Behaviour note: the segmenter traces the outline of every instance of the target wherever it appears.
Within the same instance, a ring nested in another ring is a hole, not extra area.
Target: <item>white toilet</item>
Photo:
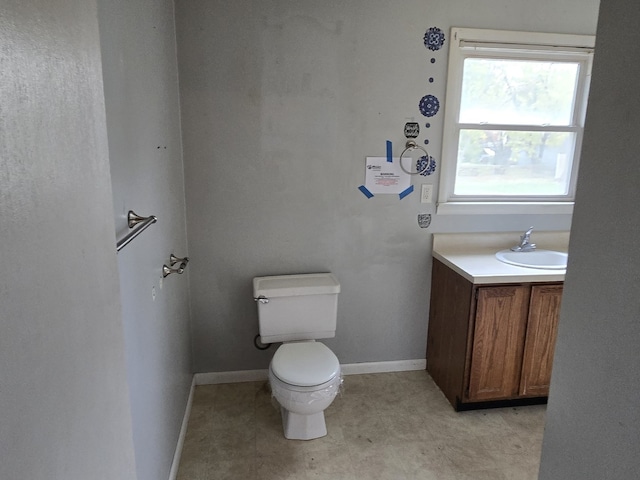
[[[258,306],[260,337],[262,343],[284,342],[276,351],[269,367],[269,380],[273,395],[280,405],[285,438],[289,439],[308,440],[327,435],[324,411],[333,401],[341,385],[340,364],[334,353],[322,343],[314,340],[335,337],[337,310],[337,298],[341,285],[331,273],[309,274],[257,277],[253,279],[254,296]]]

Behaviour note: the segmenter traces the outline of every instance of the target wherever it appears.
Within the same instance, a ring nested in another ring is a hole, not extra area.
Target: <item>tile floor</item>
[[[312,479],[353,480],[357,479],[430,480],[536,480],[545,418],[545,405],[462,412],[455,412],[425,371],[403,372],[345,376],[342,392],[325,412],[328,431],[327,437],[309,441],[286,440],[283,436],[279,411],[273,405],[267,382],[254,382],[200,386],[196,387],[177,480],[272,479]]]

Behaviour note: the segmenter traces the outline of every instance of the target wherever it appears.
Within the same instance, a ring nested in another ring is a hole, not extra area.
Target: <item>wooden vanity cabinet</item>
[[[483,402],[517,400],[546,397],[548,393],[563,283],[527,283],[491,285],[475,285],[435,258],[433,264],[431,301],[427,347],[427,370],[456,410],[472,407]]]

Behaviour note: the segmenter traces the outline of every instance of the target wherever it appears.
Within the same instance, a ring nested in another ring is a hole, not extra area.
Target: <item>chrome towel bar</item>
[[[117,242],[116,251],[118,252],[152,224],[157,222],[157,217],[153,215],[146,217],[142,217],[136,214],[131,210],[129,210],[127,218],[129,227],[134,229]]]

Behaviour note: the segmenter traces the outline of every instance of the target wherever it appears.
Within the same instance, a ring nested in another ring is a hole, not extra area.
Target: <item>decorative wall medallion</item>
[[[426,32],[424,36],[424,43],[426,47],[430,50],[435,51],[440,49],[443,45],[445,41],[445,35],[440,28],[434,27],[430,27]]]
[[[439,110],[440,106],[439,100],[435,96],[431,95],[426,95],[419,101],[419,107],[420,111],[424,116],[429,117],[436,115]]]
[[[430,156],[429,156],[428,160],[426,156],[422,156],[417,160],[416,165],[417,172],[424,176],[428,176],[434,173],[436,168],[436,160]]]
[[[419,135],[420,127],[419,129],[419,124],[415,122],[408,122],[407,124],[406,122],[404,129],[404,133],[406,138],[415,138]]]
[[[430,226],[431,220],[431,214],[418,214],[418,224],[420,228],[426,228]]]

